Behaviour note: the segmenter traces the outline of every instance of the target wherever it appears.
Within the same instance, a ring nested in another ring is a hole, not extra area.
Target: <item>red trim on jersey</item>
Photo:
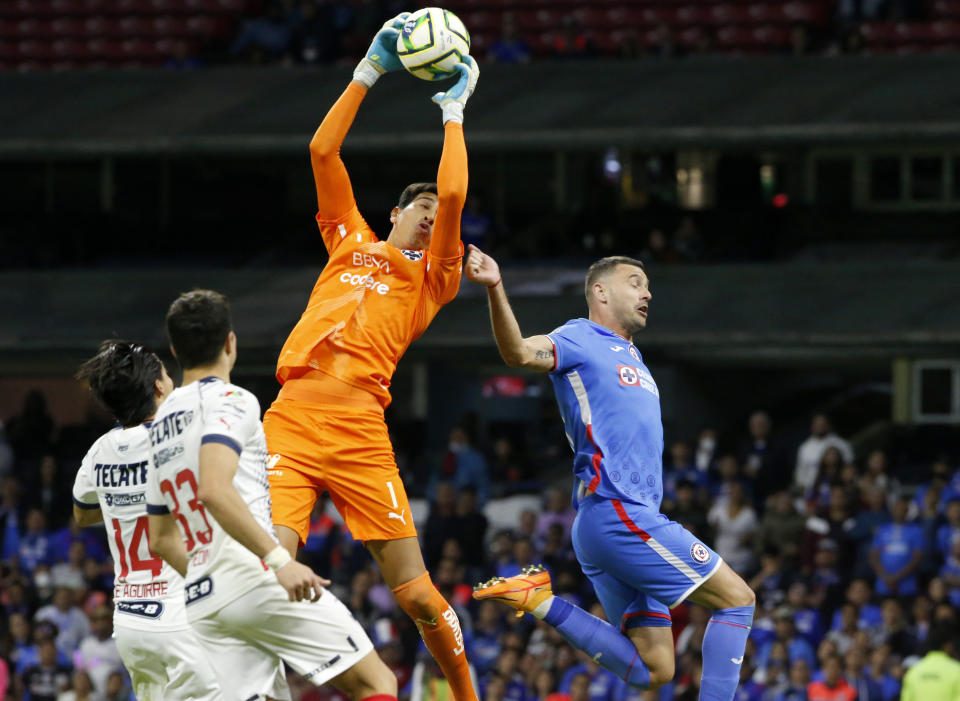
[[[602,452],[596,443],[593,437],[591,425],[586,425],[586,434],[595,450],[592,460],[592,464],[596,474],[591,480],[587,487],[587,491],[594,491],[599,484],[601,479],[600,470],[600,466],[603,456]]]
[[[623,507],[620,500],[610,500],[621,520],[628,528],[632,532],[641,538],[645,542],[651,539],[651,536],[643,530],[638,527],[630,518]]]

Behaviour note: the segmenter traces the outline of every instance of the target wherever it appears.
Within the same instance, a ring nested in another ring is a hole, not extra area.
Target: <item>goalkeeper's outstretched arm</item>
[[[346,168],[340,156],[340,149],[344,139],[368,90],[383,73],[403,69],[396,55],[396,39],[403,22],[409,13],[402,13],[385,23],[374,39],[364,58],[360,61],[355,70],[353,80],[330,110],[310,142],[311,161],[316,185],[319,217],[326,220],[337,219],[352,209],[355,204],[352,188]]]
[[[466,199],[468,180],[467,155],[462,126],[464,108],[477,83],[479,70],[473,58],[468,56],[457,67],[460,77],[455,85],[445,93],[437,93],[432,99],[441,106],[445,133],[443,150],[437,175],[438,205],[430,249],[432,255],[438,258],[456,258],[460,253],[460,223],[463,207]]]

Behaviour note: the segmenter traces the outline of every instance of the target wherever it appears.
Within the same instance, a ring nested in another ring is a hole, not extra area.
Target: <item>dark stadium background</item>
[[[949,504],[960,497],[960,11],[957,0],[595,0],[449,0],[471,31],[483,74],[465,113],[471,188],[463,235],[497,257],[524,332],[543,333],[585,312],[581,281],[588,263],[609,253],[640,257],[648,266],[653,293],[649,328],[635,339],[660,386],[666,441],[664,463],[669,496],[663,510],[711,542],[732,537],[735,552],[722,552],[758,590],[758,609],[738,700],[820,699],[824,660],[841,653],[843,673],[861,701],[898,699],[903,670],[920,657],[932,620],[959,621],[960,513],[948,524]],[[52,630],[34,616],[65,585],[77,609],[93,619],[108,601],[112,572],[101,533],[70,529],[69,488],[84,450],[110,423],[71,375],[104,337],[121,336],[148,343],[166,357],[162,316],[176,293],[199,286],[225,291],[233,301],[240,356],[234,378],[268,406],[277,391],[272,365],[327,257],[312,217],[316,206],[306,144],[382,20],[410,7],[380,0],[0,0],[0,421],[0,538],[0,697],[18,699],[34,644]],[[553,633],[469,600],[469,584],[534,560],[549,564],[558,590],[587,606],[595,600],[568,547],[570,459],[548,380],[504,368],[491,340],[483,294],[467,284],[398,366],[388,421],[434,579],[459,610],[484,701],[609,701],[695,698],[704,614],[691,606],[674,611],[678,678],[658,694],[641,695],[571,653]],[[342,151],[362,212],[378,233],[388,233],[387,214],[406,183],[434,179],[443,135],[431,85],[393,74],[373,88]],[[343,532],[332,509],[316,518],[305,557],[349,604],[397,670],[412,701],[433,698],[435,669],[363,550]],[[881,598],[867,554],[900,496],[924,541],[916,593]],[[825,459],[810,490],[794,482],[797,451],[819,412],[852,447],[853,461]],[[745,486],[744,529],[733,534],[725,513],[734,481]],[[748,418],[761,410],[773,421],[764,452],[750,441]],[[863,585],[871,600],[856,603],[853,629],[835,630],[849,595]],[[447,443],[459,426],[471,442],[469,471]],[[61,654],[79,669],[95,665],[60,636]],[[121,674],[111,680],[110,699],[129,696]],[[329,698],[297,682],[295,699]],[[63,563],[76,540],[86,545],[73,564]],[[469,492],[488,500],[482,512],[470,504]]]

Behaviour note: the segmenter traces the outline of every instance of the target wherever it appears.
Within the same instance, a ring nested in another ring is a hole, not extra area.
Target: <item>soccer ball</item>
[[[470,51],[470,38],[469,33],[462,21],[453,13],[441,8],[431,7],[421,9],[411,14],[407,19],[397,39],[397,54],[401,62],[408,72],[421,79],[431,81],[442,80],[453,76],[456,72],[454,68]]]

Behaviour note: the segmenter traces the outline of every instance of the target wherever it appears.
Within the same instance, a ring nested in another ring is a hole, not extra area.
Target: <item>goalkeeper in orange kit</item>
[[[378,239],[359,213],[339,150],[364,96],[383,73],[402,69],[394,47],[406,13],[386,22],[355,71],[353,80],[330,110],[311,141],[310,150],[317,191],[319,230],[330,257],[311,293],[306,310],[284,344],[276,370],[282,389],[263,419],[271,458],[270,480],[274,522],[280,542],[293,553],[305,542],[310,514],[319,495],[327,490],[354,537],[364,542],[404,611],[416,622],[426,644],[443,671],[457,701],[476,701],[457,615],[434,586],[424,565],[406,493],[397,469],[382,412],[391,400],[389,386],[398,361],[411,342],[423,333],[442,306],[457,296],[463,251],[459,227],[467,189],[467,159],[462,127],[463,110],[480,73],[470,56],[457,66],[459,79],[451,89],[432,98],[442,109],[445,139],[436,182],[407,185],[389,216],[392,228],[385,242]]]

